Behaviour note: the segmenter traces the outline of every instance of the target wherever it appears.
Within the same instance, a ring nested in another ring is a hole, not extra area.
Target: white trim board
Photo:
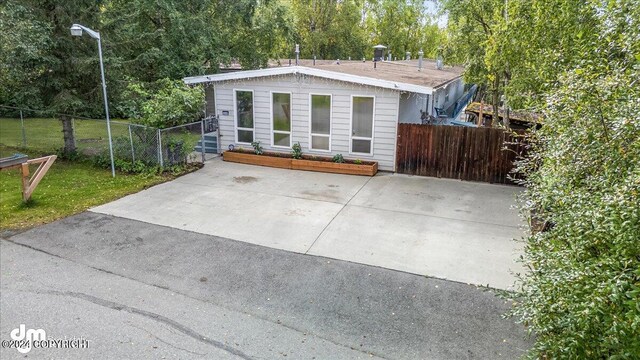
[[[278,67],[255,70],[249,70],[209,75],[186,77],[182,80],[187,84],[194,84],[210,82],[215,82],[272,76],[294,74],[299,74],[318,77],[347,82],[401,91],[405,91],[431,95],[434,89],[428,86],[423,86],[385,80],[362,76],[348,74],[332,71],[318,69],[301,66],[291,66],[287,67]]]

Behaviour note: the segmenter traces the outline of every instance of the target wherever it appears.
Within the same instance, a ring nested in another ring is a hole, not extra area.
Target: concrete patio
[[[199,171],[95,208],[91,211],[205,234],[218,236],[283,250],[338,259],[450,280],[508,290],[515,280],[513,273],[522,270],[517,260],[522,244],[513,240],[521,237],[520,220],[512,206],[520,189],[515,187],[382,173],[373,178],[286,170],[229,163],[214,158]]]

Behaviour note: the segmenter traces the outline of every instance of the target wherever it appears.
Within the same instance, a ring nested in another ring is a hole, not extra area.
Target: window
[[[354,96],[352,98],[351,147],[351,152],[355,153],[372,154],[373,130],[374,104],[374,97]]]
[[[291,147],[291,93],[272,93],[272,146],[277,147]]]
[[[235,92],[236,118],[236,142],[251,144],[254,140],[254,115],[253,111],[254,107],[253,100],[253,91],[237,90]]]
[[[318,95],[310,94],[310,150],[330,151],[330,140],[331,118],[331,95]]]

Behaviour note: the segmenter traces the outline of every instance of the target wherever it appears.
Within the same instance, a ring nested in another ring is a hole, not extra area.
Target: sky
[[[437,16],[437,22],[439,27],[442,28],[446,27],[447,21],[447,16],[446,14],[439,16],[438,15],[437,3],[433,0],[425,0],[425,2],[424,3],[430,14]]]

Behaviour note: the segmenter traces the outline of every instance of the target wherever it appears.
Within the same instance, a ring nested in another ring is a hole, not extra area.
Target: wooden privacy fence
[[[515,136],[501,129],[435,125],[399,124],[398,131],[396,171],[400,173],[494,183],[513,184],[508,176],[519,177],[511,172],[514,167],[514,161],[524,153],[525,145],[522,141],[522,137]]]

